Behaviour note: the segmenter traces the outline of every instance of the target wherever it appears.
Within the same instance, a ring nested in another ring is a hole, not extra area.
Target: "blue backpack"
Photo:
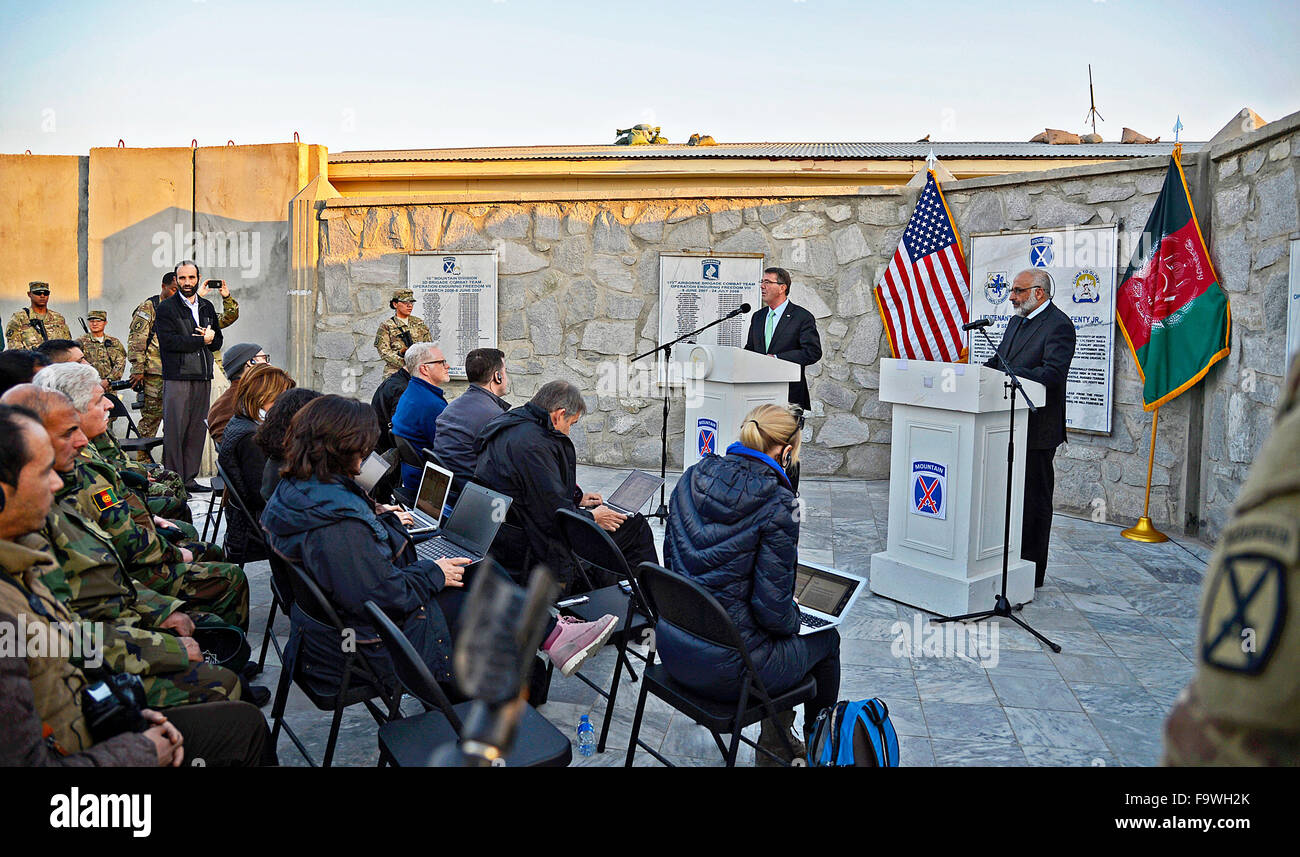
[[[879,698],[854,702],[840,701],[834,707],[823,709],[818,715],[808,747],[808,765],[826,767],[898,767],[899,755],[897,734],[890,720],[887,705]]]

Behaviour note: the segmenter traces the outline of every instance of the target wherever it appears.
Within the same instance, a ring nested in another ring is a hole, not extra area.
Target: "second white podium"
[[[890,496],[886,550],[871,557],[870,587],[873,593],[943,615],[959,615],[992,608],[1001,584],[1009,413],[1003,373],[981,366],[883,358],[880,371],[879,400],[893,403]],[[1013,473],[1007,597],[1013,604],[1031,600],[1034,594],[1034,565],[1020,559],[1027,411],[1022,396],[1015,397],[1015,455]],[[1044,401],[1044,386],[1024,380],[1024,387],[1037,406]]]
[[[686,390],[686,417],[682,467],[690,467],[707,453],[724,454],[727,446],[736,440],[744,417],[755,407],[762,404],[787,405],[789,383],[800,379],[800,365],[735,347],[697,344],[683,345],[687,365],[685,371],[693,381]]]

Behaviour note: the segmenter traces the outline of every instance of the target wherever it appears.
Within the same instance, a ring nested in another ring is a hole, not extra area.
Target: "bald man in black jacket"
[[[1070,318],[1052,303],[1053,285],[1050,275],[1043,269],[1031,269],[1020,272],[1013,281],[1009,299],[1016,312],[1010,319],[998,349],[1019,378],[1039,382],[1046,387],[1045,401],[1034,401],[1038,413],[1029,413],[1022,529],[1021,558],[1036,563],[1036,588],[1044,583],[1053,510],[1054,473],[1053,460],[1056,448],[1066,440],[1065,393],[1069,367],[1075,351],[1076,333]],[[1001,369],[1002,365],[996,356],[986,362],[986,366]]]

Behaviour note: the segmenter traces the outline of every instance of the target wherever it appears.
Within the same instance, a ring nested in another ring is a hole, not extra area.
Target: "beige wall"
[[[0,219],[0,257],[3,261],[3,272],[0,276],[0,311],[6,317],[18,307],[27,305],[27,282],[42,279],[52,285],[52,306],[68,315],[73,311],[79,295],[78,244],[78,211],[80,196],[80,156],[0,155],[0,210],[6,215]]]

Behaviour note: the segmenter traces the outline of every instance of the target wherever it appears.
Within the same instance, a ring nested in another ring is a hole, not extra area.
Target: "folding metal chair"
[[[734,767],[740,740],[773,758],[783,761],[742,734],[743,728],[767,718],[776,721],[776,714],[811,700],[816,692],[816,681],[809,675],[793,687],[775,696],[769,694],[733,621],[718,601],[698,583],[647,561],[640,566],[640,584],[657,619],[656,624],[667,622],[703,640],[736,652],[740,655],[745,671],[740,696],[735,702],[719,702],[705,697],[674,680],[661,663],[648,665],[644,672],[625,765],[631,768],[638,743],[664,765],[672,765],[662,755],[638,739],[647,697],[651,693],[709,730],[729,767]],[[780,730],[788,755],[795,755],[787,730]],[[721,733],[730,734],[730,744],[723,744]]]

